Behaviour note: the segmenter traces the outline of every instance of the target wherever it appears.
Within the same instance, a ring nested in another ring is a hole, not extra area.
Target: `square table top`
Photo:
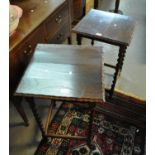
[[[71,30],[76,33],[81,34],[84,36],[90,37],[92,39],[98,39],[104,42],[105,41],[113,43],[113,44],[124,45],[128,46],[130,44],[134,29],[135,23],[135,22],[132,18],[127,16],[109,12],[92,9],[82,18],[82,20]]]
[[[31,60],[16,90],[15,95],[18,96],[32,97],[49,99],[69,101],[94,102],[98,102],[103,103],[105,96],[103,80],[103,56],[102,47],[98,46],[94,47],[89,46],[67,45],[43,44],[38,44]]]

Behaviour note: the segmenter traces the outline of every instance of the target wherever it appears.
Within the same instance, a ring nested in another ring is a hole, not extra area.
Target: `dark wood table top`
[[[15,95],[20,96],[34,97],[50,99],[71,101],[92,102],[96,102],[103,103],[105,94],[104,92],[103,75],[103,58],[102,47],[98,46],[99,47],[82,46],[74,45],[62,45],[38,44],[35,51],[30,63],[22,78],[18,87],[16,91]]]
[[[133,34],[135,23],[135,21],[130,17],[123,15],[113,13],[109,12],[102,11],[93,9],[91,9],[87,15],[72,29],[73,31],[73,32],[96,39],[102,39],[100,40],[111,42],[116,44],[120,44],[128,46],[129,45]]]

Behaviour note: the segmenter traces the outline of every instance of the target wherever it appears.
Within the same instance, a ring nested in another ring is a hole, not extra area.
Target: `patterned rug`
[[[70,140],[57,138],[53,138],[45,142],[43,138],[38,148],[35,153],[35,155],[142,155],[144,154],[145,132],[137,127],[122,121],[117,120],[114,118],[103,113],[95,111],[93,115],[94,115],[92,135],[92,145],[90,149],[87,145],[86,141],[78,140]],[[87,135],[88,124],[89,120],[89,111],[84,110],[79,106],[68,103],[63,103],[60,107],[51,123],[49,127],[49,132],[67,135],[78,135],[83,136]]]

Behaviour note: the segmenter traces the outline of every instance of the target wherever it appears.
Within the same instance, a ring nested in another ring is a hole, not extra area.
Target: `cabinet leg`
[[[16,109],[24,121],[25,125],[25,126],[29,126],[29,122],[26,115],[23,107],[21,101],[22,103],[22,97],[12,97],[12,99],[11,100]]]
[[[99,1],[98,0],[94,0],[94,9],[97,9],[98,7]]]
[[[71,45],[72,43],[72,39],[70,35],[67,39],[68,39],[68,44]]]
[[[86,14],[86,0],[85,0],[82,13],[82,19]]]

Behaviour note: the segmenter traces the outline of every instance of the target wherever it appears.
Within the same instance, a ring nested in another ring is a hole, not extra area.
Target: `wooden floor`
[[[126,121],[132,124],[137,126],[138,127],[145,129],[146,127],[146,105],[145,101],[140,100],[129,96],[123,95],[125,94],[115,92],[115,93],[112,99],[110,99],[108,98],[108,94],[107,92],[106,102],[103,106],[102,110],[106,113],[110,115],[112,115],[117,118],[121,120]]]

